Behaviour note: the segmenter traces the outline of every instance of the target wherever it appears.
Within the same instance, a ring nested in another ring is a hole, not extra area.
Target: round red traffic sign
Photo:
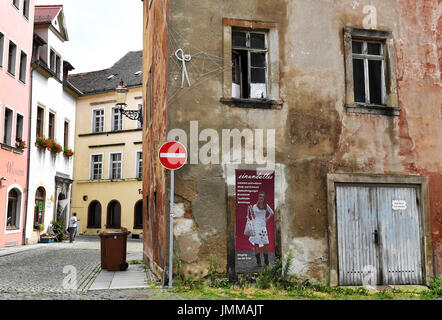
[[[176,170],[182,167],[186,163],[187,157],[187,151],[183,144],[179,142],[165,142],[161,147],[159,151],[159,160],[162,165],[167,169],[172,170]]]

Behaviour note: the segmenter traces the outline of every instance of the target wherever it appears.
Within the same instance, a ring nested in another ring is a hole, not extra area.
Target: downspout
[[[31,146],[30,142],[31,138],[32,116],[32,104],[33,100],[32,97],[33,79],[33,75],[34,69],[32,66],[32,59],[31,57],[30,67],[31,65],[30,72],[31,72],[30,77],[30,94],[29,113],[28,136],[28,146],[27,169],[27,174],[26,193],[25,216],[23,233],[23,237],[22,244],[25,245],[26,237],[27,218],[28,214],[29,187],[30,181],[30,164]]]

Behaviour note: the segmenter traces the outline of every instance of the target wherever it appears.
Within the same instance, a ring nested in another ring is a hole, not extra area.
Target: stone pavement
[[[117,289],[145,288],[147,285],[147,280],[148,282],[145,266],[141,264],[133,264],[125,271],[112,271],[102,270],[95,279],[94,283],[90,286],[89,290]]]
[[[127,260],[130,264],[128,270],[124,272],[119,272],[119,276],[114,276],[108,289],[89,290],[101,272],[100,262],[99,237],[79,237],[75,243],[61,243],[29,245],[23,247],[0,249],[0,300],[33,299],[56,300],[102,300],[171,299],[175,300],[190,299],[186,296],[172,293],[166,290],[154,288],[148,280],[155,280],[149,270],[142,264],[132,264],[141,261],[142,255],[142,241],[129,240],[127,248]],[[66,288],[66,280],[68,276],[72,276],[71,270],[75,270],[76,285],[74,289]],[[144,288],[120,289],[124,288],[138,286],[139,282],[144,282]],[[141,279],[140,273],[144,274]]]

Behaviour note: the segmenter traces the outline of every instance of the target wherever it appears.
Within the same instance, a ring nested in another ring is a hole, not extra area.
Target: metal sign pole
[[[174,208],[174,170],[171,170],[171,174],[170,199],[170,241],[169,262],[169,289],[172,289],[173,279],[173,230]]]

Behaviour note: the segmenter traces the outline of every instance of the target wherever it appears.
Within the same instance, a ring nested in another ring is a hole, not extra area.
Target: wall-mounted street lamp
[[[142,110],[124,110],[127,106],[126,101],[128,89],[125,87],[123,81],[121,81],[119,85],[116,89],[117,102],[116,105],[117,105],[119,109],[121,114],[127,117],[132,120],[136,120],[140,122],[142,125],[143,119],[142,114]]]

